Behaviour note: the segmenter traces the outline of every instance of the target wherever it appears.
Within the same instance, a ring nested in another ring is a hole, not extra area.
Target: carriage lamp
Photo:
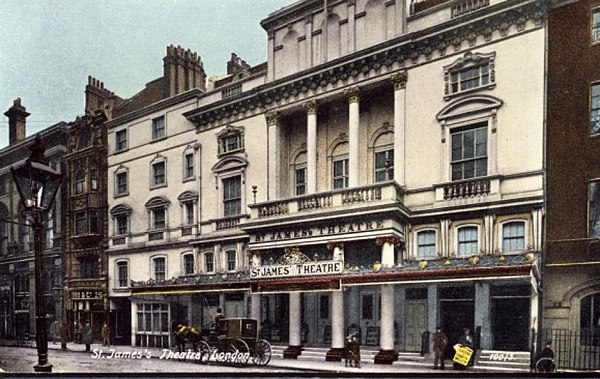
[[[51,168],[48,159],[44,156],[45,148],[38,134],[31,148],[30,156],[23,165],[10,169],[24,208],[23,215],[27,217],[34,232],[35,278],[36,345],[38,357],[38,362],[34,366],[34,372],[52,372],[52,366],[48,360],[48,347],[46,317],[44,302],[44,275],[42,254],[43,250],[43,230],[44,222],[48,221],[53,202],[61,182],[62,175]]]

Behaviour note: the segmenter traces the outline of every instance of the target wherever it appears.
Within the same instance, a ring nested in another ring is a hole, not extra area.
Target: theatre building
[[[356,331],[363,345],[379,348],[375,363],[392,363],[400,352],[421,352],[428,344],[427,336],[439,325],[448,333],[452,346],[466,327],[474,332],[478,348],[511,351],[530,351],[538,321],[539,254],[542,246],[545,10],[539,1],[343,1],[325,1],[300,1],[272,13],[260,23],[268,35],[268,62],[252,67],[234,55],[228,65],[228,75],[189,99],[190,91],[149,107],[143,115],[113,120],[109,132],[109,174],[118,184],[120,172],[129,172],[130,191],[109,199],[112,218],[110,258],[113,265],[112,293],[131,298],[132,344],[140,346],[169,345],[172,323],[205,324],[213,320],[217,307],[222,308],[226,317],[254,317],[260,322],[261,334],[273,343],[286,346],[284,357],[297,358],[307,346],[328,347],[327,360],[340,359],[345,336]],[[164,139],[147,144],[135,133],[149,133],[163,117]],[[111,153],[111,141],[118,143],[121,130],[128,130],[129,152]]]

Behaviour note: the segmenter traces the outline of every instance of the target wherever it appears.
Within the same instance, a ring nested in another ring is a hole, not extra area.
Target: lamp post
[[[35,277],[35,308],[36,318],[35,322],[36,332],[36,342],[38,361],[34,366],[34,372],[52,372],[52,366],[48,360],[48,347],[46,317],[44,298],[44,275],[42,254],[43,250],[43,228],[49,214],[63,175],[58,173],[49,166],[49,162],[44,153],[45,148],[38,134],[31,148],[31,154],[24,164],[11,170],[21,201],[24,207],[23,215],[29,219],[34,233]]]

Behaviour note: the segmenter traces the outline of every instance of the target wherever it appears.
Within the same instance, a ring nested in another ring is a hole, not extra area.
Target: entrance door
[[[379,297],[377,292],[373,291],[361,292],[360,299],[360,325],[362,333],[362,337],[361,340],[364,345],[373,346],[379,346]]]
[[[529,298],[501,298],[497,299],[493,299],[492,323],[493,349],[499,350],[516,351],[528,351],[529,339],[530,302]]]
[[[407,300],[405,304],[405,351],[421,351],[422,334],[427,330],[427,319],[428,321],[427,312],[427,300]]]
[[[463,333],[463,329],[467,328],[471,329],[471,334],[474,334],[474,302],[471,300],[448,300],[444,301],[440,301],[442,326],[442,330],[447,334],[449,342],[446,349],[445,356],[450,359],[454,354],[453,346],[457,343],[460,337]]]
[[[317,312],[318,316],[318,343],[327,346],[331,345],[332,332],[331,325],[330,312],[330,308],[331,298],[329,294],[322,293],[318,295],[318,308]]]

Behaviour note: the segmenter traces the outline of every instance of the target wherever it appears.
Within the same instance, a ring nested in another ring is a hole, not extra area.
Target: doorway
[[[530,302],[529,298],[501,298],[499,299],[493,299],[492,306],[492,323],[493,349],[497,350],[514,351],[529,351],[529,338]]]

